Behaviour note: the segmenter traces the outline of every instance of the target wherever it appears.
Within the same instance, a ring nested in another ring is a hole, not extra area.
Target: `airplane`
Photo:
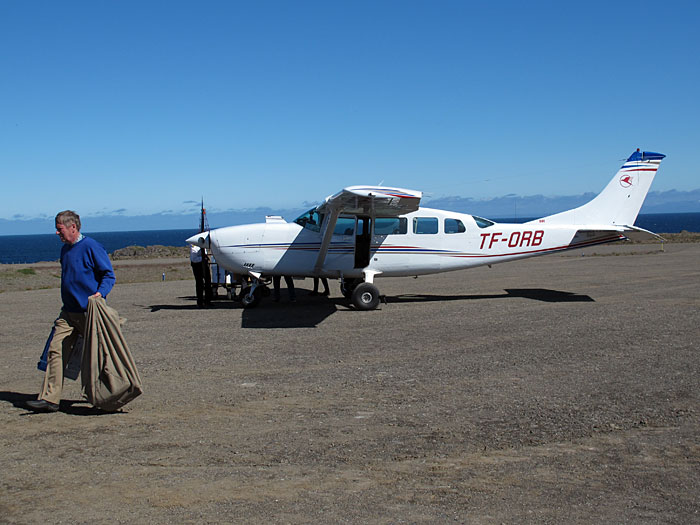
[[[203,232],[190,237],[187,242],[210,250],[218,264],[229,272],[243,277],[246,284],[239,297],[245,308],[256,306],[269,291],[268,285],[273,276],[340,278],[341,292],[359,310],[377,309],[381,299],[378,287],[373,283],[376,277],[414,276],[445,272],[511,261],[627,239],[661,238],[655,233],[633,226],[664,155],[636,149],[597,197],[580,207],[523,223],[499,223],[473,215],[419,207],[423,192],[386,186],[350,186],[326,198],[323,203],[309,210],[290,223],[278,216],[267,216],[265,223],[224,227]]]

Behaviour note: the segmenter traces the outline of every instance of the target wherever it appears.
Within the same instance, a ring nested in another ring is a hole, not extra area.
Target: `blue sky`
[[[202,196],[210,211],[269,206],[291,208],[318,201],[347,185],[381,183],[425,191],[428,197],[460,196],[486,199],[506,195],[571,195],[600,190],[636,147],[668,155],[651,190],[692,190],[700,187],[697,158],[700,141],[700,2],[612,2],[324,1],[0,1],[0,137],[0,219],[26,219],[53,215],[61,209],[76,209],[82,216],[191,211]]]

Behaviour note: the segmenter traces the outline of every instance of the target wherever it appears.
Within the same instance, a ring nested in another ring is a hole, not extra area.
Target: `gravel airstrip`
[[[700,351],[700,243],[665,245],[618,245],[415,279],[379,278],[376,282],[386,299],[377,311],[359,312],[349,307],[331,280],[331,298],[308,296],[311,280],[297,281],[298,301],[267,302],[249,311],[222,297],[209,309],[197,309],[188,262],[183,258],[115,262],[118,282],[107,302],[128,319],[123,329],[144,383],[145,393],[118,413],[103,413],[82,402],[78,383],[66,381],[60,413],[35,415],[22,407],[37,394],[43,376],[35,366],[60,305],[56,263],[0,267],[0,523],[700,523]]]

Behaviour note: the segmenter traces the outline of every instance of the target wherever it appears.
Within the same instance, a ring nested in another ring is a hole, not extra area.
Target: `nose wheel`
[[[262,299],[262,295],[261,291],[257,287],[254,289],[249,286],[242,290],[240,298],[241,303],[244,308],[252,308],[258,305]]]
[[[268,287],[261,282],[253,282],[253,284],[242,289],[240,296],[241,305],[245,308],[252,308],[256,306],[261,302],[262,298],[270,295],[270,291]]]

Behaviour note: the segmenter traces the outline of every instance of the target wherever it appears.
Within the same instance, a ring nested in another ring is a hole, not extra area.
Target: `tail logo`
[[[631,186],[633,183],[633,178],[631,175],[627,174],[623,174],[620,178],[620,184],[623,188],[627,188]]]

